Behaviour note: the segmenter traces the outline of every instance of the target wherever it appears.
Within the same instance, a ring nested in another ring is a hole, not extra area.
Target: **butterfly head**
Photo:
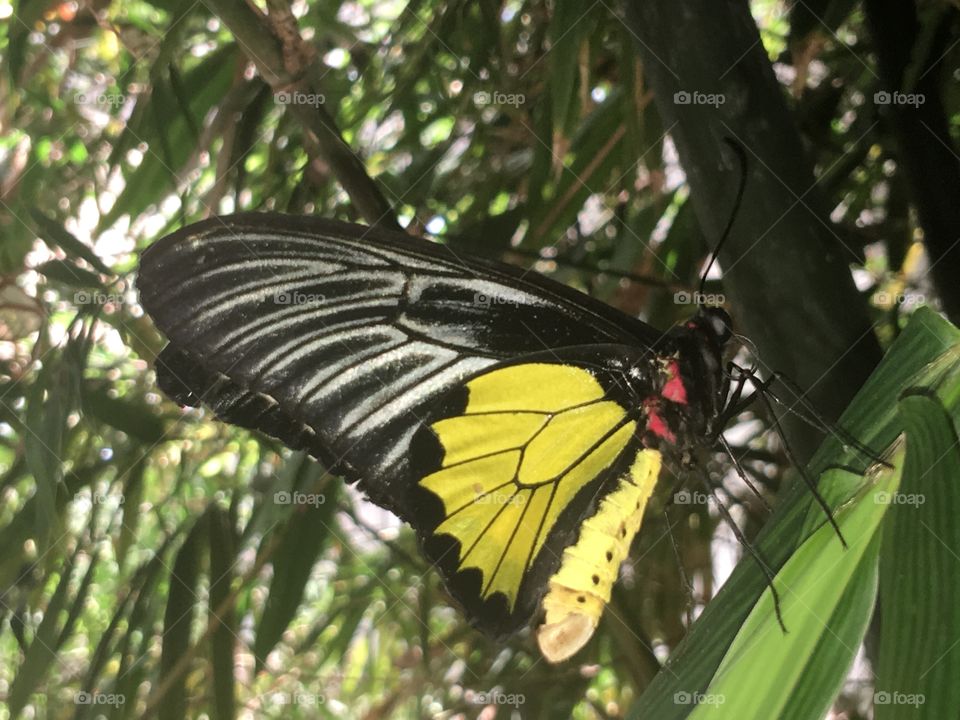
[[[712,339],[714,345],[722,352],[734,335],[732,320],[729,315],[722,307],[714,306],[703,306],[690,322],[701,330],[704,334]]]

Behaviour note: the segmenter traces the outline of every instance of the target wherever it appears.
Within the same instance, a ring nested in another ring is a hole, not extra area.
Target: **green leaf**
[[[590,6],[571,0],[557,0],[549,27],[551,42],[549,57],[550,68],[549,79],[549,95],[552,107],[553,127],[556,132],[564,132],[571,122],[576,117],[579,59],[579,50],[581,42],[591,28],[584,18],[589,12]]]
[[[887,507],[876,499],[897,489],[899,470],[883,468],[858,500],[840,509],[834,516],[849,546],[845,549],[832,526],[824,522],[792,555],[773,581],[781,596],[780,607],[787,634],[783,633],[777,621],[772,595],[768,590],[755,606],[721,662],[712,682],[701,696],[695,693],[677,695],[697,707],[688,717],[790,717],[815,719],[824,716],[861,642],[871,614],[876,590],[876,568],[879,546],[878,529]],[[821,481],[855,487],[861,482],[860,476],[841,469],[826,473]],[[810,673],[815,670],[822,686],[817,689],[811,681]],[[806,705],[800,706],[796,692],[802,687]],[[757,671],[764,668],[762,683],[757,681]],[[822,672],[826,662],[833,672]],[[901,454],[893,463],[899,469]]]
[[[223,98],[234,77],[237,49],[233,44],[223,46],[206,57],[195,67],[183,74],[182,80],[172,81],[169,74],[156,76],[152,94],[143,100],[145,105],[142,111],[138,106],[137,121],[130,133],[149,146],[140,164],[134,169],[126,171],[126,184],[110,211],[101,219],[101,227],[108,227],[125,214],[135,216],[177,189],[177,174],[196,150],[194,131],[213,106]],[[190,99],[187,107],[181,106],[178,98]]]
[[[316,492],[317,483],[327,475],[322,466],[306,459],[301,466],[294,493],[277,493],[277,502],[285,504],[292,512],[273,548],[272,559],[274,571],[266,604],[257,626],[254,650],[257,672],[261,669],[266,659],[295,615],[303,599],[303,594],[317,558],[326,546],[336,502]],[[298,496],[297,491],[304,500],[317,499],[314,503],[292,504]]]
[[[158,717],[162,720],[180,720],[191,715],[187,711],[187,694],[186,679],[189,666],[180,663],[190,648],[191,630],[197,607],[201,557],[206,536],[206,516],[202,516],[194,526],[178,552],[169,580],[169,590],[164,618],[163,635],[159,676],[156,691],[164,693],[159,705]]]
[[[10,717],[16,717],[27,703],[32,693],[36,691],[46,674],[57,658],[56,649],[61,631],[59,614],[65,610],[68,599],[68,590],[76,559],[76,552],[67,559],[61,571],[57,586],[44,609],[43,617],[10,686],[7,702]]]
[[[935,387],[956,406],[960,383],[951,373],[960,363],[960,331],[928,309],[919,310],[842,417],[839,425],[871,448],[887,448],[904,429],[895,399],[906,389],[919,386]],[[743,558],[717,596],[710,603],[632,709],[632,718],[685,718],[696,706],[674,702],[677,693],[703,696],[758,601],[768,592],[764,577],[751,557]],[[785,566],[793,553],[823,525],[823,513],[801,481],[796,481],[782,493],[775,512],[754,544],[775,573]],[[862,468],[864,460],[834,437],[828,437],[808,466],[808,473],[817,479],[832,467]],[[836,677],[823,679],[819,672],[795,688],[807,705],[791,712],[814,713],[832,701],[836,688]],[[835,508],[845,508],[854,492],[849,483],[834,481],[823,486],[823,494]],[[753,685],[768,683],[766,660],[761,654],[753,664]],[[857,623],[852,606],[864,601],[856,592],[843,601],[850,605],[848,616],[839,618],[844,628]],[[869,583],[869,574],[863,569],[860,582]],[[765,687],[756,687],[755,692],[766,693]],[[817,689],[810,684],[815,681],[821,682]],[[770,678],[769,685],[780,679]]]
[[[30,390],[26,415],[24,445],[27,463],[36,484],[36,504],[35,531],[41,548],[45,549],[48,540],[60,525],[59,514],[57,508],[57,496],[63,481],[63,453],[66,418],[70,404],[65,396],[68,391],[60,358],[51,353],[44,364]]]
[[[112,271],[103,263],[93,250],[69,232],[56,220],[47,216],[38,210],[32,209],[31,214],[38,227],[38,235],[52,248],[60,247],[69,257],[83,259],[98,272],[109,276],[114,275]],[[98,277],[95,287],[100,284]]]
[[[50,279],[70,287],[86,289],[97,289],[102,288],[103,284],[99,275],[78,266],[72,261],[55,259],[44,263],[36,267],[37,272]],[[87,304],[89,293],[76,293],[74,299],[75,304]]]
[[[104,423],[150,446],[161,442],[167,437],[162,420],[151,411],[150,407],[141,402],[136,402],[130,399],[110,396],[108,386],[85,383],[82,387],[81,401],[84,412]]]
[[[234,645],[237,639],[235,609],[230,599],[233,570],[237,562],[234,533],[229,515],[218,506],[213,505],[209,513],[210,545],[210,582],[209,599],[210,623],[214,626],[210,636],[210,647],[213,681],[214,717],[230,720],[236,716],[234,668]]]
[[[960,703],[960,687],[955,680],[960,674],[960,602],[960,508],[960,445],[953,420],[938,397],[920,392],[903,397],[899,406],[907,431],[907,454],[903,480],[898,492],[889,496],[890,517],[884,532],[880,576],[881,633],[874,708],[876,720],[903,718],[941,718],[955,715]]]

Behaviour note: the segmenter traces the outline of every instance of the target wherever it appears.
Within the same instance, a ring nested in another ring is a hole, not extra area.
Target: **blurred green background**
[[[219,424],[201,411],[183,411],[158,394],[150,366],[164,342],[139,307],[133,283],[138,252],[168,231],[212,214],[262,208],[400,226],[474,252],[536,269],[664,329],[691,314],[690,292],[722,227],[707,226],[691,200],[690,164],[673,142],[667,100],[654,94],[671,67],[645,61],[646,39],[622,7],[602,2],[267,2],[264,6],[182,0],[63,2],[0,0],[0,698],[0,716],[64,717],[508,717],[624,717],[742,553],[702,492],[678,496],[673,477],[659,491],[597,638],[575,662],[553,669],[539,659],[528,634],[498,646],[467,627],[418,553],[411,532],[318,466],[264,438]],[[849,304],[828,306],[822,317],[861,313],[884,349],[919,305],[956,308],[960,286],[938,286],[931,266],[954,263],[957,252],[930,239],[960,232],[946,209],[960,168],[960,50],[956,5],[903,2],[913,26],[867,3],[754,1],[749,5],[756,48],[792,124],[770,127],[812,164],[822,222],[843,246],[833,259],[853,275]],[[789,467],[781,446],[748,416],[731,436],[748,472],[772,501]],[[719,491],[750,538],[769,516],[762,503],[734,478]],[[873,687],[861,657],[834,705],[848,717],[869,717]],[[734,289],[734,316],[748,331],[769,320],[802,337],[805,327]],[[786,262],[739,280],[748,291],[775,286],[793,270]],[[319,493],[325,501],[310,507],[276,504],[274,494],[296,489]],[[720,148],[693,157],[733,191]],[[840,374],[844,406],[873,365],[860,359],[854,377]],[[750,115],[734,96],[696,109]],[[721,456],[702,459],[715,477],[730,477],[729,463]],[[798,303],[809,314],[823,289],[808,287]],[[793,360],[797,370],[825,360],[808,350]],[[762,182],[744,207],[746,217],[764,203]],[[919,173],[909,163],[932,157],[943,163]],[[713,211],[729,215],[732,194]],[[712,275],[708,292],[727,290]],[[683,52],[701,51],[693,36]]]

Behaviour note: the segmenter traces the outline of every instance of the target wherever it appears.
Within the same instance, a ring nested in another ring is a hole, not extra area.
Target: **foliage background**
[[[486,712],[475,694],[501,692],[498,713],[537,717],[620,717],[643,690],[727,573],[740,551],[707,502],[676,503],[677,480],[663,485],[597,639],[581,660],[554,670],[538,660],[526,635],[497,646],[464,625],[417,553],[411,535],[311,463],[269,442],[176,407],[158,395],[149,366],[164,342],[138,307],[133,283],[138,251],[165,233],[199,217],[243,209],[275,209],[403,226],[473,251],[532,267],[666,328],[691,313],[684,300],[721,228],[694,209],[684,168],[702,162],[720,184],[731,182],[720,150],[679,158],[666,121],[675,100],[654,94],[664,69],[644,59],[644,31],[617,6],[560,2],[269,2],[270,23],[245,6],[214,2],[0,2],[0,235],[0,689],[13,713],[26,705],[35,717],[193,717],[419,717]],[[957,11],[948,3],[906,3],[916,24],[900,75],[891,70],[891,28],[902,20],[850,2],[786,4],[757,0],[749,8],[791,124],[768,129],[800,147],[812,166],[819,199],[803,222],[826,222],[857,285],[848,305],[827,307],[828,314],[862,313],[882,347],[893,341],[911,310],[925,301],[956,309],[957,286],[935,286],[930,268],[957,256],[929,239],[960,228],[924,205],[956,187],[958,126]],[[772,499],[787,467],[782,449],[747,418],[737,433],[738,453]],[[935,114],[911,125],[876,93],[915,90],[921,80]],[[721,494],[751,537],[768,516],[758,499],[731,481]],[[872,689],[862,673],[866,658],[858,662],[836,705],[853,717],[868,716]],[[746,328],[779,318],[774,306],[745,301],[732,308]],[[763,289],[788,281],[792,267],[773,263],[739,281]],[[871,368],[869,352],[834,381],[846,402]],[[276,493],[297,488],[323,495],[323,504],[297,508],[275,502]],[[789,361],[801,378],[819,378],[828,359],[809,352]],[[795,294],[802,318],[829,289],[811,286]],[[76,700],[84,692],[122,695],[126,702],[97,708]],[[910,171],[916,157],[936,159],[925,174]],[[764,204],[762,183],[743,212]],[[716,458],[704,459],[719,476],[729,469]]]

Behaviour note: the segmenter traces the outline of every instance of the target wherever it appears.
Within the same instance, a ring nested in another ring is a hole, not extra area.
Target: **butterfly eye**
[[[732,320],[727,312],[723,309],[719,307],[705,308],[702,312],[707,326],[721,347],[725,345],[733,337],[733,327]]]

